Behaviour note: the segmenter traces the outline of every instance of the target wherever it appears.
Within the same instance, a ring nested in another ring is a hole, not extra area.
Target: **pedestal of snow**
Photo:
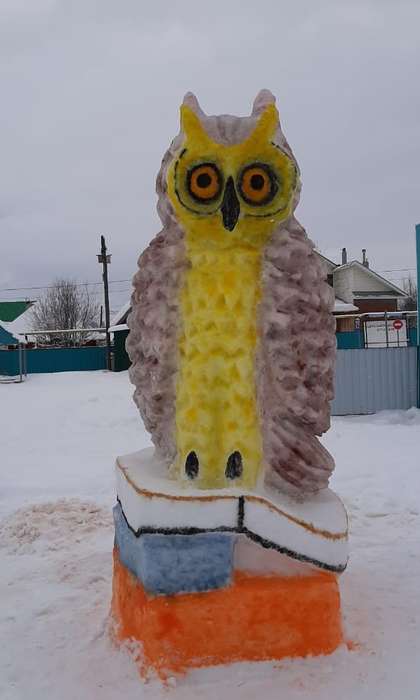
[[[118,503],[114,510],[115,537],[113,596],[112,608],[117,640],[135,638],[142,646],[141,671],[146,674],[153,670],[162,675],[197,667],[243,660],[259,660],[331,653],[342,641],[340,602],[337,577],[347,564],[347,515],[341,502],[331,490],[325,489],[307,501],[299,503],[276,491],[260,485],[252,492],[230,489],[213,490],[185,489],[181,482],[169,481],[165,465],[157,461],[151,448],[118,459],[116,468]]]

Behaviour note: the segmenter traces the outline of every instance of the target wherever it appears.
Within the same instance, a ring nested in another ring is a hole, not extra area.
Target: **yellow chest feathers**
[[[255,248],[237,247],[230,249],[204,250],[187,247],[190,267],[186,274],[180,300],[182,328],[179,344],[179,368],[176,399],[176,424],[178,455],[177,468],[182,479],[186,458],[193,451],[200,465],[194,485],[203,488],[218,488],[228,486],[253,487],[261,465],[261,441],[257,411],[255,384],[256,313],[260,295],[261,251]],[[242,460],[242,474],[233,481],[225,473],[230,454],[240,452]]]

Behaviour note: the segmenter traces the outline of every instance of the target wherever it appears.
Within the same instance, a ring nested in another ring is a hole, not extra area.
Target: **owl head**
[[[225,115],[214,117],[205,115],[191,92],[187,94],[181,107],[181,131],[171,148],[172,157],[165,170],[163,186],[177,220],[188,234],[191,243],[199,245],[229,247],[233,245],[259,246],[264,243],[275,227],[289,218],[297,203],[300,187],[298,166],[281,131],[274,97],[268,90],[262,90],[255,99],[252,114],[248,117],[236,117]]]

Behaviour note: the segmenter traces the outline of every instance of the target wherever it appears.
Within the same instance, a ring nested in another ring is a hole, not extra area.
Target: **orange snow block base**
[[[259,576],[236,573],[232,584],[227,588],[205,592],[181,594],[173,596],[149,596],[142,585],[120,562],[118,552],[114,550],[114,566],[112,612],[115,625],[115,636],[118,641],[134,639],[141,643],[142,656],[139,661],[141,676],[146,677],[155,671],[162,679],[173,673],[183,673],[190,668],[244,661],[277,660],[286,657],[298,657],[332,653],[342,642],[340,599],[337,579],[334,574],[321,572],[303,577]]]

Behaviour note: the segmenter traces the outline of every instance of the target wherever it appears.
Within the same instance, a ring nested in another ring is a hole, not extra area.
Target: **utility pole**
[[[104,298],[105,310],[105,323],[106,335],[107,357],[107,369],[111,371],[111,347],[109,327],[110,327],[110,315],[109,298],[108,275],[108,266],[111,262],[111,254],[107,254],[107,250],[104,236],[101,234],[101,252],[97,257],[99,263],[102,263],[103,269]]]
[[[416,251],[417,273],[417,345],[420,346],[420,224],[416,224]]]
[[[417,278],[417,407],[420,408],[420,223],[416,225],[416,256]]]

